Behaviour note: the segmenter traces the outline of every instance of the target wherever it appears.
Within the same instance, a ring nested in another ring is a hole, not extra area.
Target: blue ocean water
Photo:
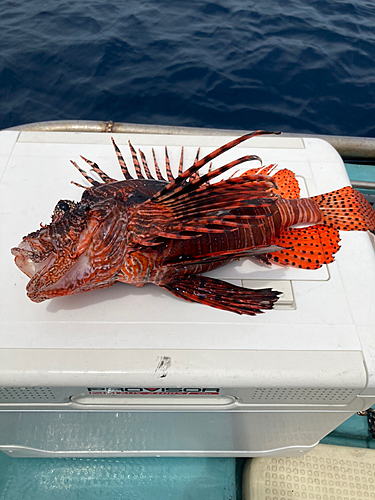
[[[80,2],[73,0],[1,0],[0,8],[0,129],[34,121],[70,119],[110,120],[127,122],[246,129],[264,128],[295,132],[375,136],[375,0],[260,0],[183,1],[179,0],[87,0]]]

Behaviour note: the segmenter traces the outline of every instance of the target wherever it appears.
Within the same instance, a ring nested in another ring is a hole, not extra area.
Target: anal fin
[[[282,230],[278,239],[275,244],[286,248],[278,252],[267,254],[267,257],[270,261],[280,265],[285,265],[305,269],[318,269],[324,264],[330,263],[334,261],[334,255],[339,249],[339,245],[340,237],[337,229],[319,224],[302,228],[289,228]]]
[[[184,275],[182,276],[177,276],[167,283],[159,284],[159,286],[166,289],[175,295],[188,301],[201,303],[216,308],[232,312],[239,314],[254,315],[273,308],[273,304],[277,301],[281,292],[275,291],[269,288],[265,289],[255,290],[240,287],[229,283],[205,276],[195,275]]]

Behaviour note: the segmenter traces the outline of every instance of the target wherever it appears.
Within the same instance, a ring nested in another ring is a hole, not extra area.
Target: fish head
[[[26,288],[28,297],[35,302],[40,302],[55,297],[73,294],[109,286],[116,281],[116,276],[122,267],[126,246],[126,236],[127,216],[120,201],[115,199],[101,199],[93,202],[83,201],[76,203],[69,200],[60,200],[54,210],[51,223],[27,235],[17,247],[11,249],[16,264],[20,270],[31,279]]]

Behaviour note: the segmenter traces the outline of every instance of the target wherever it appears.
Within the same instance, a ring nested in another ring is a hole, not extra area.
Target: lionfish
[[[156,179],[152,177],[144,154],[140,151],[143,173],[134,148],[130,145],[137,178],[132,178],[119,149],[112,140],[125,180],[119,181],[109,177],[93,162],[84,158],[101,180],[97,181],[72,162],[92,186],[85,188],[80,203],[60,199],[54,210],[51,223],[25,236],[19,246],[12,249],[16,265],[31,279],[26,287],[28,297],[34,302],[111,286],[118,281],[141,287],[148,283],[153,283],[186,300],[241,314],[254,315],[272,308],[281,293],[270,288],[255,290],[240,287],[201,274],[243,257],[253,257],[267,264],[274,263],[306,269],[315,269],[332,262],[339,247],[339,230],[373,230],[375,226],[375,212],[363,196],[351,187],[308,198],[299,198],[298,184],[293,173],[285,169],[270,175],[274,166],[248,170],[241,175],[235,175],[223,180],[217,178],[237,165],[250,160],[262,160],[254,155],[246,155],[220,167],[199,175],[201,168],[223,153],[250,138],[272,132],[256,131],[231,141],[201,159],[196,159],[191,167],[183,172],[181,155],[178,177],[173,178],[166,151],[167,182],[163,179],[154,154]],[[293,227],[302,223],[311,225],[303,227]]]

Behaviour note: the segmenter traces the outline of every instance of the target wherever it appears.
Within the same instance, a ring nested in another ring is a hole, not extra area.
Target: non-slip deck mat
[[[300,457],[264,458],[249,460],[245,466],[243,481],[243,500],[281,500],[298,499],[321,500],[359,500],[375,498],[375,450],[326,445],[319,445],[309,453]]]

